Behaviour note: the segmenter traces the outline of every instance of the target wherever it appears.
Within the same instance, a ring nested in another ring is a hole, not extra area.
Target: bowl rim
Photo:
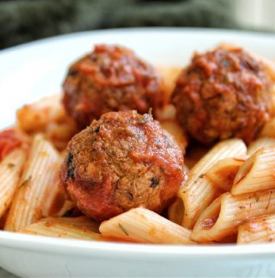
[[[157,254],[160,257],[168,255],[172,255],[176,256],[181,255],[195,256],[200,255],[221,256],[236,255],[240,256],[244,255],[275,254],[275,249],[272,243],[244,245],[229,244],[213,245],[179,245],[157,244],[124,243],[82,240],[76,239],[54,238],[35,235],[23,234],[11,232],[0,231],[0,248],[4,247],[36,251],[42,251],[52,253],[54,249],[54,253],[69,253],[87,255],[94,253],[106,256],[106,253],[111,256],[112,254],[121,255],[149,256]]]

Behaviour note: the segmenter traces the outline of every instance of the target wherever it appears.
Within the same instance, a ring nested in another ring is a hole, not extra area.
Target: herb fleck
[[[22,187],[26,185],[31,181],[32,177],[33,176],[29,176],[25,181],[24,180],[20,186],[21,187]]]
[[[78,73],[79,72],[75,69],[73,69],[68,72],[68,76],[71,76],[72,77],[77,75]]]
[[[100,126],[98,126],[94,131],[94,133],[98,133],[100,130]]]
[[[10,169],[14,168],[15,166],[16,165],[12,163],[8,163],[10,164],[7,164],[7,167]]]
[[[75,179],[74,178],[74,168],[69,168],[67,171],[67,178]]]
[[[67,165],[70,166],[73,160],[73,156],[70,152],[67,157]]]
[[[122,224],[118,223],[119,228],[122,230],[125,235],[129,236],[128,232],[127,231]]]
[[[230,66],[230,62],[228,60],[224,59],[222,59],[221,62],[222,66],[225,67],[229,67]]]
[[[143,117],[140,122],[142,124],[144,124],[150,121],[151,119],[152,121],[152,115],[148,114],[144,114]]]
[[[205,175],[203,174],[202,174],[198,177],[202,179],[203,179]]]
[[[157,185],[158,187],[159,182],[160,182],[158,178],[153,177],[152,179],[151,177],[151,183],[150,187],[155,188]]]
[[[128,199],[132,201],[134,198],[133,199],[133,194],[129,191],[127,191],[126,194],[128,198]]]

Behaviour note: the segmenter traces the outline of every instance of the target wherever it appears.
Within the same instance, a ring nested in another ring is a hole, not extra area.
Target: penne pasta
[[[15,192],[18,186],[21,174],[26,158],[26,151],[19,148],[13,151],[4,158],[0,163],[0,219],[9,207],[12,201]]]
[[[28,234],[45,236],[50,237],[69,238],[87,240],[105,241],[108,240],[98,233],[94,231],[95,227],[93,222],[90,223],[87,218],[80,217],[82,219],[64,218],[46,218],[36,223],[31,224],[20,230],[19,231],[20,233],[24,233]]]
[[[275,211],[275,190],[266,190],[261,192],[246,194],[235,196],[229,193],[225,193],[212,202],[212,204],[206,208],[197,221],[194,227],[191,238],[196,241],[203,242],[219,241],[228,236],[231,236],[237,233],[238,226],[244,222],[254,217],[274,213]]]
[[[245,160],[245,159],[241,158],[237,158],[233,157],[235,158],[227,158],[219,161],[212,167],[206,172],[206,177],[212,184],[225,191],[230,191],[233,184],[234,179],[238,171],[243,164]]]
[[[28,105],[23,106],[22,108],[17,111],[17,119],[19,127],[23,130],[27,132],[34,132],[34,131],[38,132],[42,130],[47,126],[49,122],[54,121],[61,118],[65,116],[65,112],[62,106],[61,100],[62,94],[56,94],[49,97],[46,97],[38,101]]]
[[[45,193],[46,198],[43,207],[42,213],[42,217],[57,216],[58,213],[61,209],[66,201],[65,196],[59,185],[59,166],[56,170],[56,172],[55,176],[53,179],[47,187]]]
[[[252,142],[248,147],[248,155],[253,155],[255,152],[264,147],[269,147],[267,146],[275,145],[275,138],[267,137],[262,137],[264,138],[260,138],[255,141]]]
[[[49,142],[44,139],[42,135],[38,134],[34,138],[30,151],[30,153],[23,172],[20,182],[20,187],[16,193],[7,218],[5,226],[5,230],[16,231],[21,229],[28,225],[37,221],[42,218],[45,202],[47,197],[45,194],[47,191],[48,186],[50,186],[56,174],[56,170],[60,162],[59,155]]]
[[[105,221],[100,225],[99,229],[102,235],[106,237],[111,237],[120,239],[128,241],[133,241],[143,243],[150,243],[173,244],[196,244],[190,239],[191,231],[176,224],[159,215],[158,214],[144,208],[136,208],[128,211],[107,221]]]
[[[24,106],[17,111],[17,124],[19,128],[25,132],[32,134],[39,132],[43,132],[46,139],[52,142],[57,149],[63,150],[66,146],[71,137],[77,132],[77,128],[75,123],[66,113],[61,101],[62,95],[60,94],[55,94],[55,95],[48,97],[42,99],[34,103]]]
[[[172,120],[167,120],[165,121],[161,121],[160,123],[163,129],[164,129],[172,135],[178,145],[181,149],[183,153],[184,154],[185,154],[187,145],[188,143],[187,138],[183,130],[176,121]]]
[[[46,221],[54,221],[58,223],[67,224],[72,225],[76,227],[85,227],[88,229],[89,229],[94,232],[99,233],[99,223],[85,216],[80,216],[78,217],[51,217],[40,220],[41,222]]]
[[[174,67],[168,66],[170,67],[164,66],[159,66],[157,67],[163,78],[163,87],[165,96],[168,103],[169,103],[171,95],[176,84],[177,79],[182,70],[182,68],[180,67]]]
[[[270,137],[275,138],[275,118],[273,118],[265,124],[260,134],[260,137]]]
[[[170,104],[166,104],[164,107],[160,108],[158,108],[154,111],[157,116],[157,118],[160,122],[162,121],[166,121],[166,120],[170,121],[174,121],[176,117],[176,109],[174,105]]]
[[[76,208],[75,204],[71,201],[68,200],[64,200],[64,202],[62,206],[61,206],[59,210],[52,214],[54,216],[58,216],[60,217],[65,215],[73,209]]]
[[[244,163],[240,168],[234,180],[231,192],[234,195],[255,192],[268,189],[275,187],[275,171],[274,167],[275,155],[275,145],[273,145],[259,150],[247,160]]]
[[[181,225],[184,211],[183,203],[181,199],[179,198],[177,198],[172,205],[169,206],[168,211],[168,219],[173,222],[177,224]]]
[[[220,142],[216,145],[193,167],[189,173],[189,178],[185,185],[180,188],[179,192],[179,196],[182,200],[184,204],[184,215],[182,225],[187,228],[192,228],[203,210],[220,194],[220,190],[214,185],[205,177],[205,173],[218,161],[227,158],[237,156],[241,156],[246,154],[246,146],[242,140],[238,139],[231,139]]]
[[[237,243],[238,244],[244,244],[274,242],[275,240],[275,216],[274,214],[272,215],[264,216],[257,218],[251,220],[239,226],[238,232]]]

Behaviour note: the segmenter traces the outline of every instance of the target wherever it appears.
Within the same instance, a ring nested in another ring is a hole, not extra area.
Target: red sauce
[[[1,132],[0,133],[0,160],[1,160],[7,156],[10,152],[17,148],[21,146],[22,142],[21,138],[20,140],[17,133],[14,129],[9,129]]]

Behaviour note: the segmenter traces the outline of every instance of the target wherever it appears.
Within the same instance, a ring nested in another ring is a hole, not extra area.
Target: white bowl
[[[0,232],[0,266],[17,275],[24,277],[165,277],[222,277],[270,277],[275,276],[275,250],[274,245],[228,246],[179,246],[131,244],[124,244],[48,238],[5,232]],[[56,37],[8,49],[0,52],[0,91],[2,98],[0,105],[1,116],[0,121],[0,127],[4,127],[14,122],[16,109],[23,104],[60,91],[63,78],[70,63],[90,50],[95,43],[109,43],[125,45],[135,50],[143,58],[157,65],[183,66],[189,61],[194,50],[203,51],[211,48],[221,43],[231,43],[242,46],[267,58],[275,59],[275,37],[270,34],[264,34],[208,29],[158,28],[147,28],[145,29],[124,29],[119,30],[87,32]]]

